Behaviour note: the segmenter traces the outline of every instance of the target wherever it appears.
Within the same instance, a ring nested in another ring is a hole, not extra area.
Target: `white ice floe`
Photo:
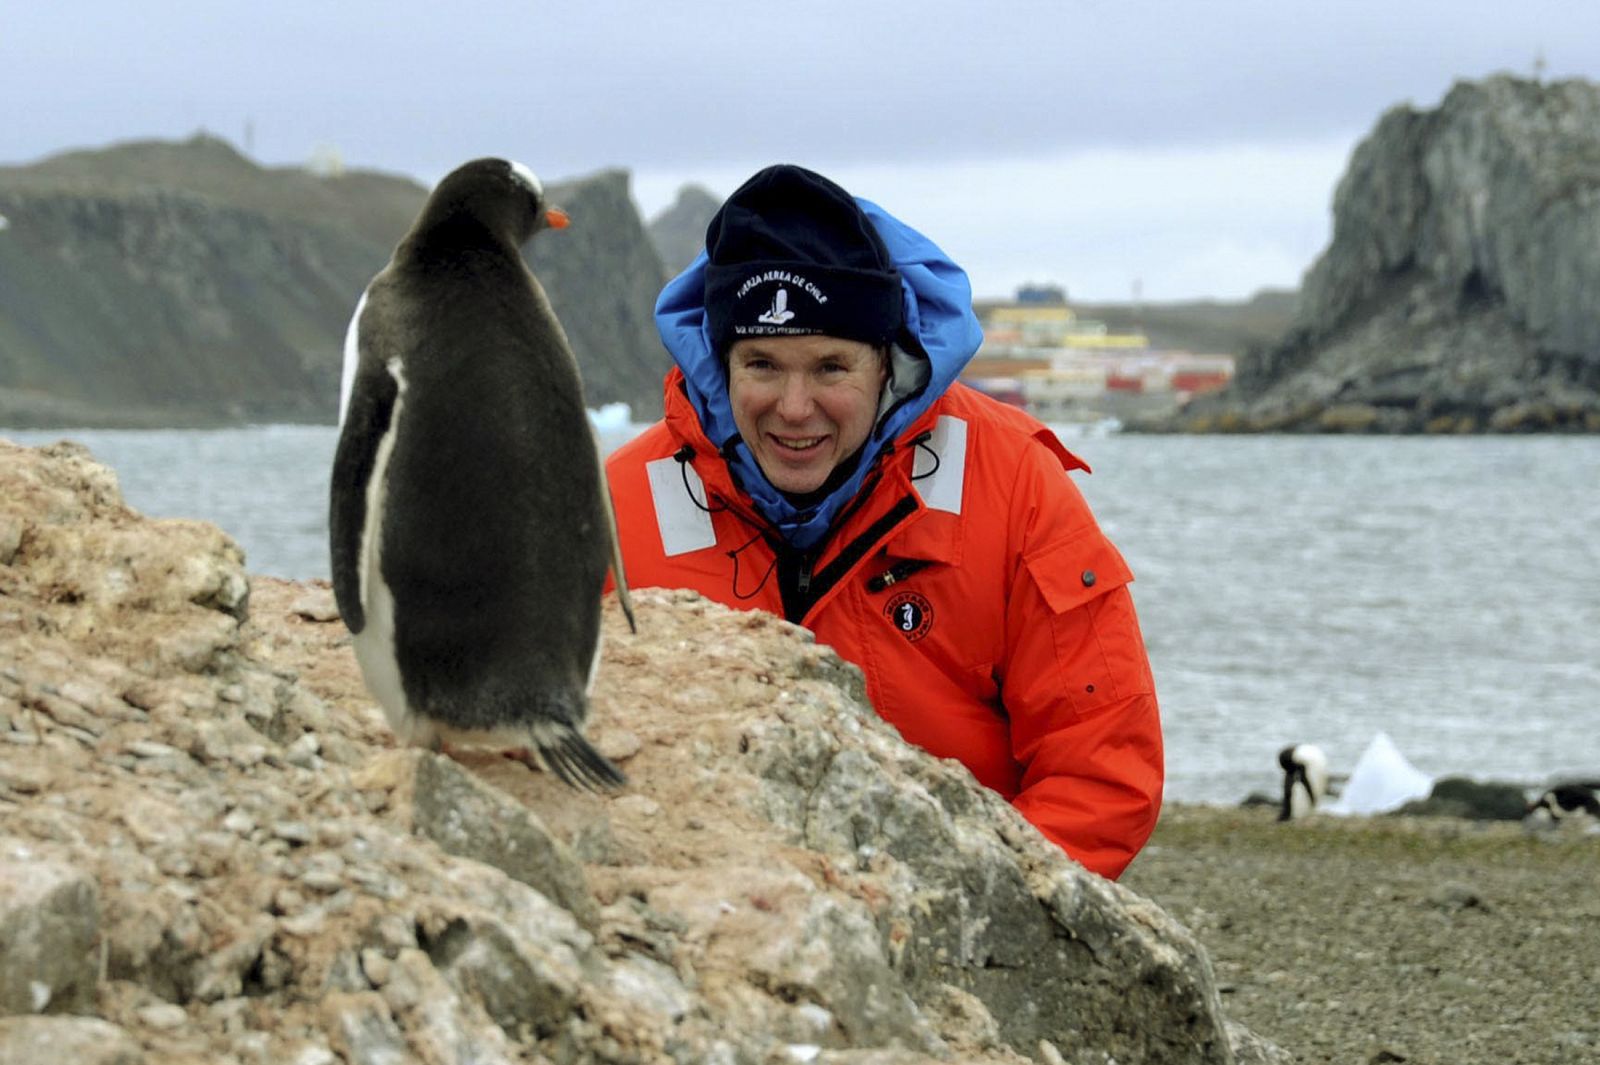
[[[1324,811],[1332,814],[1363,815],[1383,813],[1397,809],[1410,801],[1424,799],[1432,792],[1433,778],[1415,767],[1403,756],[1387,734],[1381,731],[1376,734],[1358,760],[1343,790],[1335,801],[1324,806]]]
[[[613,402],[588,411],[589,418],[594,427],[602,433],[621,431],[627,428],[631,423],[631,409],[626,402]]]

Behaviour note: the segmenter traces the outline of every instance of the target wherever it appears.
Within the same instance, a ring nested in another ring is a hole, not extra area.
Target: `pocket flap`
[[[1065,613],[1133,580],[1131,571],[1119,551],[1096,527],[1085,534],[1050,544],[1026,556],[1023,561],[1052,611],[1057,614]]]

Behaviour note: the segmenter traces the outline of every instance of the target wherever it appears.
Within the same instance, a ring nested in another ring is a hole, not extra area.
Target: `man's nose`
[[[814,401],[809,380],[805,374],[787,374],[784,378],[777,408],[779,415],[788,421],[802,421],[810,415]]]

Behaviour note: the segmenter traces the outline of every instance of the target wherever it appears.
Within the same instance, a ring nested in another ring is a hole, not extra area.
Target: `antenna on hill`
[[[1543,50],[1542,48],[1537,50],[1533,62],[1533,76],[1536,83],[1542,84],[1547,65]]]

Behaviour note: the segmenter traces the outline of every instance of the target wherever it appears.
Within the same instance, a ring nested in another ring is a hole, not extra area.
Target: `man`
[[[729,198],[707,228],[707,252],[665,288],[656,307],[658,328],[678,366],[666,377],[665,418],[611,456],[607,465],[631,585],[688,587],[731,607],[768,610],[805,626],[864,671],[873,706],[909,740],[940,757],[956,758],[1074,858],[1108,878],[1119,875],[1154,829],[1162,785],[1162,746],[1154,687],[1127,584],[1132,575],[1065,471],[1088,468],[1038,422],[955,382],[982,340],[965,275],[925,237],[817,174],[791,165],[759,172]]]

